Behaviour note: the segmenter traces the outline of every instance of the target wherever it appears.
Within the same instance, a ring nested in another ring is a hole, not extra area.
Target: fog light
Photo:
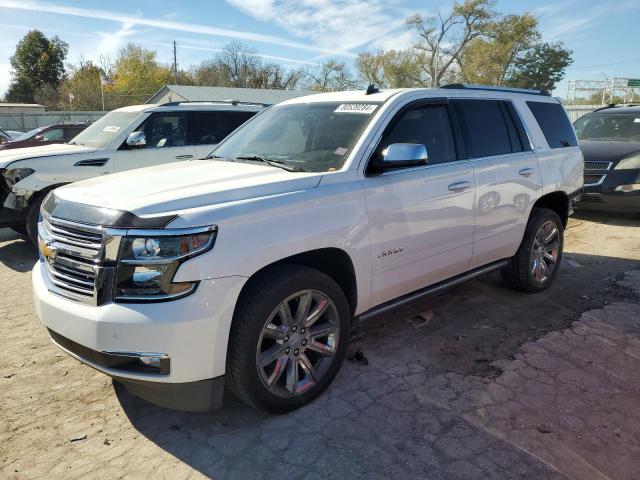
[[[139,358],[139,362],[146,366],[161,369],[162,367],[162,360],[168,357],[164,356],[142,356]]]
[[[615,191],[620,192],[628,193],[636,191],[640,191],[640,184],[627,184],[625,185],[620,185],[615,188]]]

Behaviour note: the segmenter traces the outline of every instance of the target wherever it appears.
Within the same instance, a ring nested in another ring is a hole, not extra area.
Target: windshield
[[[244,161],[258,160],[258,156],[265,160],[284,164],[298,171],[316,172],[333,171],[341,168],[378,107],[378,103],[354,103],[324,102],[322,103],[305,103],[276,106],[270,108],[253,118],[212,152],[213,156]]]
[[[130,125],[140,114],[140,112],[110,112],[88,127],[76,136],[68,143],[97,148],[103,148],[122,132],[122,130]]]
[[[616,141],[640,141],[640,115],[626,114],[597,114],[593,115],[586,115],[577,120],[574,125],[577,135],[580,140]]]
[[[29,139],[33,136],[35,136],[38,132],[42,131],[45,127],[40,127],[35,129],[34,129],[22,134],[12,140],[15,141],[21,141]]]

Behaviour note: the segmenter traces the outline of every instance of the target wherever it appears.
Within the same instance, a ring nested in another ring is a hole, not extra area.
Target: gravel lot
[[[133,397],[105,376],[61,353],[49,340],[33,311],[30,287],[30,269],[35,261],[31,246],[7,230],[0,230],[0,478],[214,478],[381,478],[510,478],[639,479],[640,459],[640,221],[631,218],[584,214],[571,220],[567,233],[564,262],[554,288],[535,296],[505,290],[497,274],[491,274],[430,299],[373,320],[360,327],[350,349],[352,354],[359,349],[369,362],[347,361],[330,391],[308,407],[285,416],[267,416],[228,398],[223,409],[204,415],[167,411]]]

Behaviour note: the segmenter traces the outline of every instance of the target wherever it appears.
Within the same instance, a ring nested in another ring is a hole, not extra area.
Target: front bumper
[[[223,381],[229,332],[235,304],[246,277],[231,277],[201,281],[196,292],[189,296],[175,301],[159,303],[124,304],[110,303],[99,307],[73,301],[50,292],[41,260],[33,269],[32,277],[33,291],[37,314],[45,326],[54,333],[52,340],[70,355],[125,384],[130,391],[159,405],[177,409],[200,410],[210,408],[221,396]],[[106,352],[164,352],[170,359],[170,372],[162,374],[137,372],[99,361],[99,354]],[[194,396],[198,398],[198,402],[191,402]]]
[[[640,191],[627,193],[623,192],[617,192],[589,189],[585,188],[585,190],[581,196],[580,200],[576,204],[576,209],[581,210],[613,211],[616,212],[640,212]]]

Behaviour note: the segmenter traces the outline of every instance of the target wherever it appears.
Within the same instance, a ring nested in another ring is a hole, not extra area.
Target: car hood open
[[[107,208],[127,211],[139,216],[167,214],[183,210],[292,192],[316,187],[323,174],[291,172],[275,167],[265,165],[213,160],[195,160],[184,162],[179,162],[129,171],[107,176],[97,177],[62,187],[56,190],[56,196],[63,200]]]

